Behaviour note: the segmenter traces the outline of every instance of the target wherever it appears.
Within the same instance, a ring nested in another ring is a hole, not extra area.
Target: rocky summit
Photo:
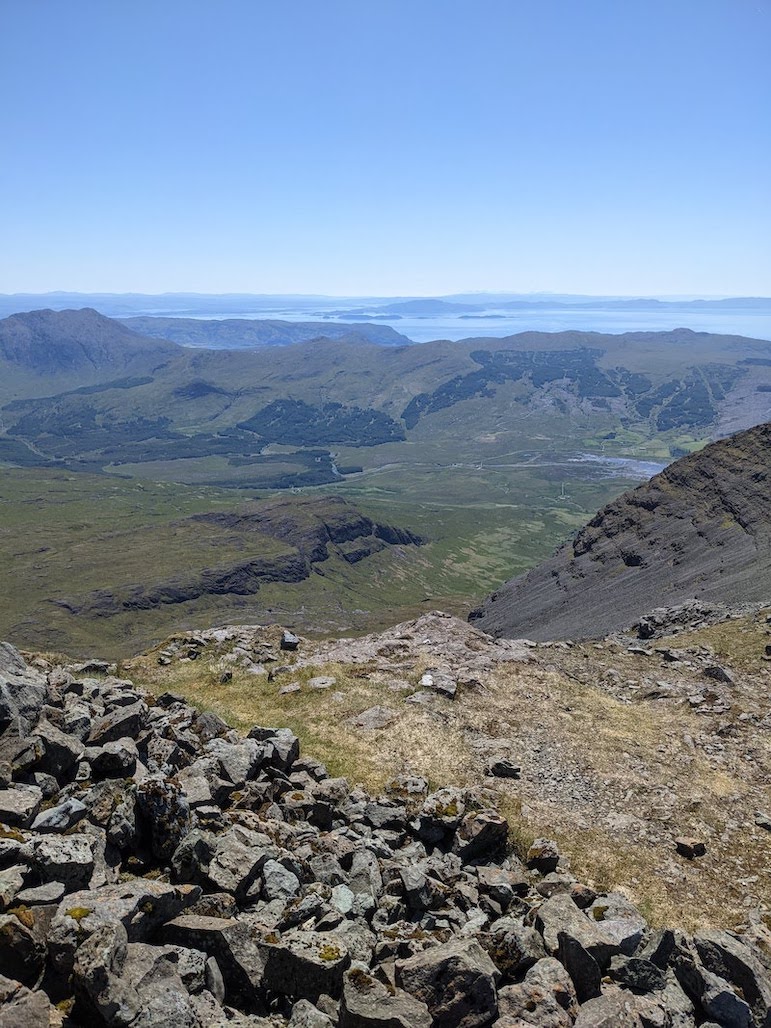
[[[518,856],[512,847],[508,826],[485,785],[462,789],[403,772],[377,794],[330,774],[286,728],[256,725],[239,734],[216,714],[198,710],[173,691],[152,696],[99,660],[78,665],[22,656],[8,644],[0,646],[0,899],[0,1026],[100,1026],[199,1028],[207,1026],[390,1028],[513,1028],[771,1026],[771,951],[767,929],[757,922],[746,931],[652,929],[644,913],[619,890],[602,892],[577,879],[552,838],[537,838]],[[452,704],[453,694],[440,667],[423,673],[425,687]],[[292,632],[281,634],[280,650],[293,655],[301,642]],[[699,856],[698,840],[681,839],[688,860]],[[457,649],[471,649],[481,634],[470,631]],[[502,764],[497,773],[516,776],[517,768]]]
[[[648,482],[607,505],[548,561],[503,585],[470,614],[479,628],[497,635],[538,639],[596,638],[627,627],[653,607],[677,605],[692,599],[707,603],[764,602],[771,594],[771,424],[766,423],[719,441],[678,460]]]

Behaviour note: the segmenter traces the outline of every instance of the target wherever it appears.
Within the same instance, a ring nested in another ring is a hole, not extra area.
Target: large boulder
[[[496,986],[501,974],[475,939],[464,939],[430,948],[396,964],[396,976],[398,984],[420,1002],[425,1003],[436,1023],[449,1028],[482,1028],[495,1022],[498,1008]]]
[[[339,1023],[340,1028],[430,1028],[433,1022],[427,1006],[401,989],[389,989],[369,973],[357,968],[348,971],[344,977]]]

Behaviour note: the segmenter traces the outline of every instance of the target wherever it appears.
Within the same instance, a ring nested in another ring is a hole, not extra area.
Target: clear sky
[[[56,290],[250,292],[407,295],[493,290],[636,294],[771,295],[771,0],[0,0],[0,292]]]

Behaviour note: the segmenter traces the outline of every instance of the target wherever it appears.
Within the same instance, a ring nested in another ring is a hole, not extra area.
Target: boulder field
[[[543,837],[518,857],[509,845],[508,826],[484,790],[433,787],[418,775],[401,774],[378,796],[329,775],[286,728],[255,726],[243,737],[213,713],[198,711],[172,692],[153,697],[101,666],[29,665],[11,645],[0,646],[0,1028],[34,1028],[52,1025],[193,1028],[232,1025],[301,1028],[487,1028],[634,1028],[710,1026],[771,1027],[771,962],[762,925],[751,937],[725,931],[653,930],[621,891],[599,894],[576,879],[554,843]]]

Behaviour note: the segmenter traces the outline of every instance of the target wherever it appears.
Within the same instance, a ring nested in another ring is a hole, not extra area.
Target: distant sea
[[[473,337],[503,337],[526,331],[555,332],[574,330],[616,334],[634,331],[666,331],[678,328],[688,328],[694,331],[743,336],[771,341],[771,313],[735,310],[689,311],[630,311],[542,309],[535,311],[499,312],[491,311],[481,316],[470,315],[404,316],[365,318],[343,314],[333,316],[324,311],[290,307],[266,309],[222,310],[209,306],[204,311],[189,307],[183,314],[178,310],[156,308],[140,312],[148,315],[210,319],[240,318],[249,319],[275,319],[291,321],[322,321],[388,325],[415,342],[420,343],[438,339],[455,340]]]
[[[462,309],[417,316],[411,311],[391,314],[383,311],[384,298],[367,301],[363,298],[173,294],[154,295],[130,294],[55,294],[0,294],[0,318],[19,311],[49,307],[55,310],[91,306],[108,316],[121,318],[139,315],[209,319],[258,319],[387,325],[418,344],[436,339],[456,340],[479,337],[502,337],[526,331],[556,332],[574,330],[615,334],[633,331],[665,331],[683,327],[700,332],[746,336],[771,342],[771,301],[759,301],[753,308],[739,300],[735,308],[728,303],[707,308],[682,306],[670,309],[641,308],[616,306],[582,297],[580,307],[552,307],[539,296],[537,307],[506,310],[495,306],[501,299],[491,299],[485,309],[464,313]],[[485,303],[484,294],[471,299],[480,306]]]

